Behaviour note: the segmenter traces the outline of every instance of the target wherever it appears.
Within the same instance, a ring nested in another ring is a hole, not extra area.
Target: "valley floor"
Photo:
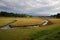
[[[27,26],[26,28],[24,27],[25,28],[7,29],[6,31],[5,29],[0,29],[0,40],[60,40],[60,19],[55,19],[53,18],[53,19],[50,18],[50,19],[47,20],[51,21],[54,24],[43,26],[42,27],[33,27],[33,28],[28,28]],[[16,22],[17,22],[10,25],[15,25],[15,26],[18,26],[19,25],[20,26],[20,24],[22,25],[22,24],[24,24],[25,22],[28,22],[26,24],[36,24],[37,22],[38,24],[41,23],[43,19],[40,18],[32,18],[32,20],[31,20],[31,18],[26,19],[24,18],[25,21],[22,21],[23,19],[22,18],[9,18],[9,19],[8,18],[0,18],[0,27],[2,27],[2,25],[4,25],[12,21],[12,20],[19,20],[19,21]],[[30,23],[30,20],[31,20],[31,23]],[[22,21],[23,23],[20,23]],[[25,20],[28,20],[28,21]],[[8,20],[6,21],[6,20]],[[32,20],[34,20],[32,21]],[[28,20],[29,19],[29,20]],[[21,21],[20,20],[21,20]],[[33,23],[32,23],[33,22]]]

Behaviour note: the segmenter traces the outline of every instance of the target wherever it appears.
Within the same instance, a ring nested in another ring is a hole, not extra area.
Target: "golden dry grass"
[[[39,18],[18,18],[16,19],[17,21],[16,22],[11,24],[11,26],[23,26],[34,25],[41,24],[43,21],[43,19]]]
[[[30,25],[34,25],[41,24],[43,21],[43,19],[39,18],[17,18],[5,17],[0,17],[0,26],[3,26],[13,21],[14,20],[18,20],[16,22],[9,24],[14,27],[15,26],[25,26],[26,24],[26,26]]]
[[[1,17],[0,18],[0,27],[5,25],[13,21],[14,19],[13,18]]]
[[[60,19],[49,19],[50,21],[53,22],[54,24],[51,25],[43,26],[42,27],[37,27],[37,28],[16,28],[16,29],[8,29],[8,30],[2,30],[0,29],[0,40],[35,40],[36,39],[36,40],[55,40],[55,35],[56,35],[56,33],[60,32]],[[39,18],[8,18],[6,19],[6,18],[3,18],[3,20],[5,19],[5,22],[7,19],[10,21],[10,20],[19,20],[11,25],[19,25],[20,27],[21,23],[24,25],[27,23],[27,24],[31,22],[32,23],[33,22],[35,24],[35,23],[39,23],[40,24],[43,20]],[[3,22],[3,21],[0,21]],[[9,20],[9,19],[11,19]],[[20,22],[22,22],[20,23]],[[25,23],[25,22],[27,22]],[[27,20],[28,20],[28,21]],[[39,20],[39,21],[38,21]],[[40,20],[41,20],[41,21]],[[23,22],[23,23],[22,23]],[[57,40],[57,39],[56,40]]]
[[[33,40],[31,39],[36,40],[34,39],[39,40],[46,40],[48,39],[44,39],[49,37],[52,36],[53,36],[53,37],[50,38],[53,38],[54,36],[55,33],[56,36],[56,33],[60,32],[60,25],[58,24],[53,24],[55,25],[50,25],[41,27],[35,28],[20,28],[12,29],[4,30],[0,30],[0,40]],[[55,38],[53,39],[55,40]],[[54,19],[54,21],[55,21],[55,20]],[[56,22],[57,22],[57,21],[56,20]],[[50,40],[50,39],[49,38],[49,40]]]
[[[60,24],[60,19],[54,18],[50,18],[49,20],[54,24]]]

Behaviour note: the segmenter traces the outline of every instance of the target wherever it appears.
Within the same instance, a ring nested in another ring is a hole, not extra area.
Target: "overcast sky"
[[[32,15],[37,15],[46,16],[55,14],[59,12],[60,12],[60,0],[0,0],[0,11],[15,12],[16,13],[24,13]]]

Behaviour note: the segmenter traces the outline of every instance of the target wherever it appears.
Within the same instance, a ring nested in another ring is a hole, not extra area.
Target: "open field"
[[[13,21],[15,20],[12,18],[8,18],[0,17],[0,27],[1,27]]]
[[[60,19],[55,19],[57,18],[54,19],[53,17],[52,19],[48,19],[54,24],[60,24]]]
[[[35,28],[33,27],[33,28],[16,28],[16,29],[7,29],[7,30],[5,30],[4,29],[2,30],[2,29],[0,29],[0,40],[60,40],[60,19],[49,19],[50,21],[54,23],[52,25],[42,26],[42,27],[37,27],[37,28]],[[30,21],[31,23],[33,22],[35,24],[35,23],[39,23],[40,24],[42,21],[40,21],[40,20],[43,20],[38,18],[34,18],[34,19],[32,18],[32,20],[31,20],[31,18],[27,19],[24,18],[24,20],[22,18],[9,18],[13,20],[20,20],[12,24],[12,25],[19,25],[20,26],[22,23],[19,23],[19,22],[22,22],[22,20],[23,20],[23,24],[25,24],[25,22],[27,22],[26,24],[30,24]],[[26,20],[29,20],[29,22],[27,21]],[[36,21],[39,20],[39,21]],[[25,20],[25,22],[24,21]],[[20,21],[21,20],[21,21]],[[32,21],[32,22],[31,21]]]
[[[43,19],[39,18],[0,18],[0,26],[2,26],[8,24],[8,23],[14,21],[12,20],[17,20],[16,22],[9,24],[14,27],[17,26],[18,27],[19,26],[23,26],[34,25],[41,24],[43,21]]]
[[[13,26],[20,27],[32,25],[34,25],[41,24],[43,21],[43,19],[39,18],[19,18],[15,19],[18,20],[10,25],[12,26],[15,27]]]
[[[60,32],[60,26],[58,25],[59,26],[55,25],[55,27],[53,24],[52,26],[48,26],[43,28],[44,27],[39,28],[41,27],[37,28],[25,28],[21,29],[17,28],[19,29],[14,29],[4,30],[0,30],[0,40],[36,40],[34,39],[39,40],[49,40],[47,39],[51,40],[49,39],[54,40],[56,40],[56,38],[54,39],[55,36],[57,36],[57,33]],[[59,35],[60,35],[60,34],[59,33]]]

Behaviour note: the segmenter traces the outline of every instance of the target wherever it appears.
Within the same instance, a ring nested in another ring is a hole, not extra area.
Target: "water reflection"
[[[10,29],[10,26],[8,25],[6,26],[5,26],[1,28],[0,29]]]

